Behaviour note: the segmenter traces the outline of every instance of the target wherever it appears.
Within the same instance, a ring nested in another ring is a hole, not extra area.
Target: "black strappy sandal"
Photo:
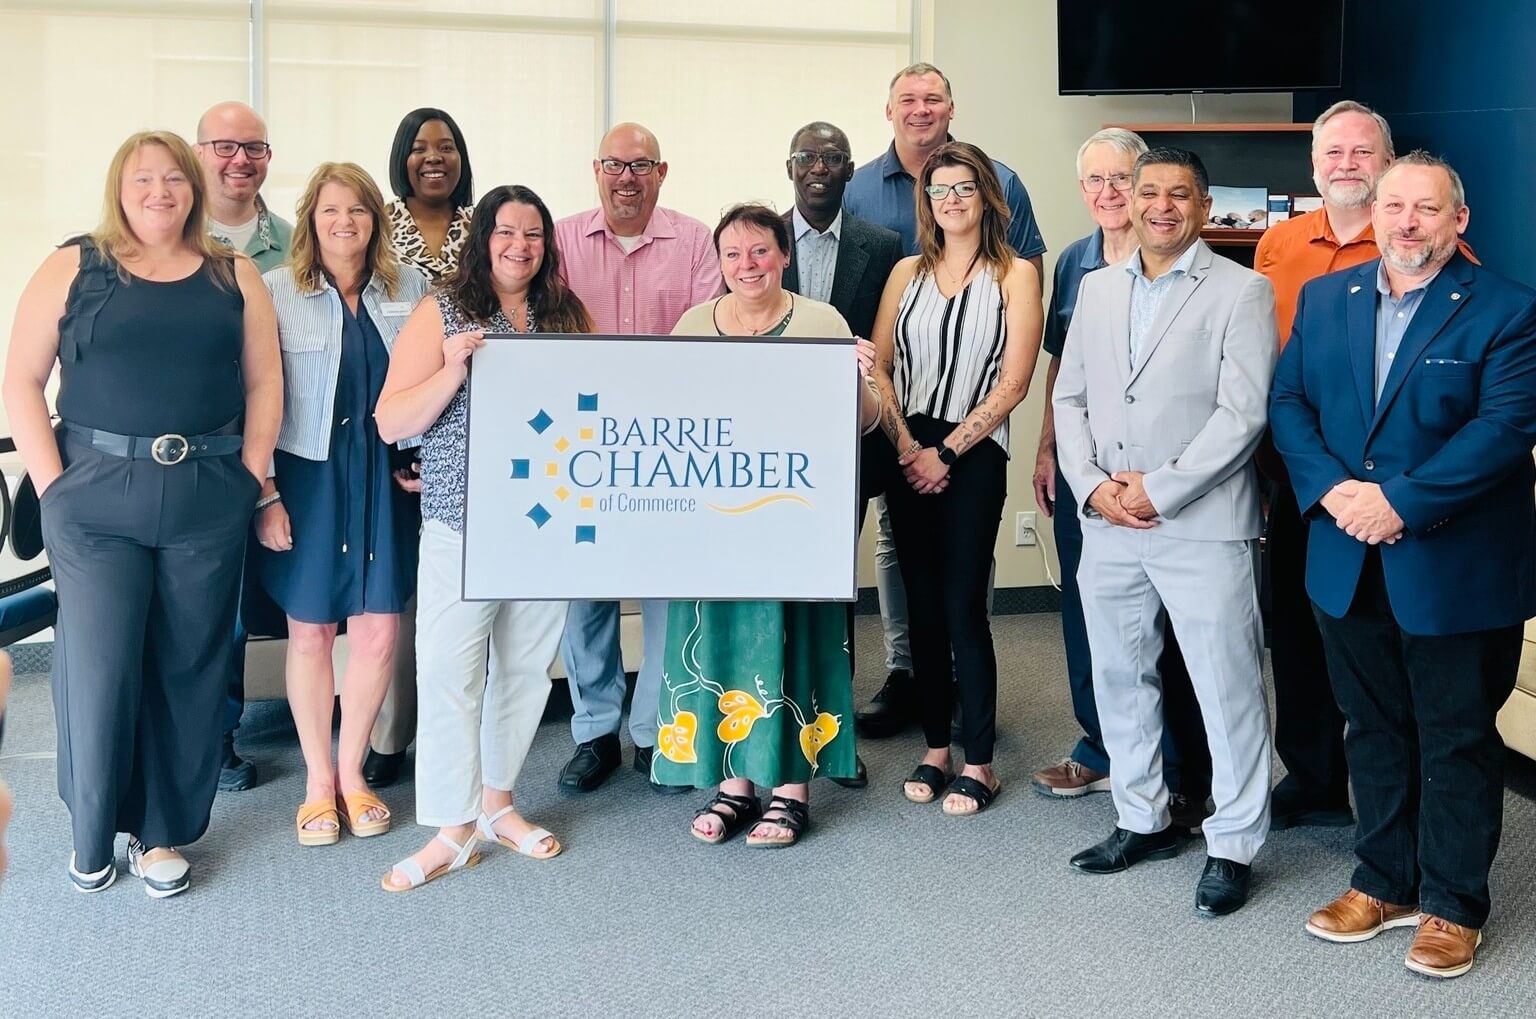
[[[759,836],[749,833],[746,842],[749,847],[764,848],[781,848],[795,845],[810,823],[808,802],[781,796],[773,796],[763,814],[778,811],[782,816],[776,817],[760,816],[757,823],[770,825],[789,831],[790,838],[783,838]]]
[[[696,811],[694,820],[711,814],[722,821],[723,828],[714,836],[705,835],[695,827],[690,827],[692,834],[701,841],[713,845],[722,843],[733,837],[745,828],[761,819],[764,810],[756,796],[739,796],[718,792],[705,806]],[[720,809],[722,807],[729,808],[730,812]]]
[[[938,799],[941,792],[954,780],[954,776],[933,765],[920,764],[903,783],[903,796],[911,802],[919,804],[928,804]],[[913,796],[907,789],[907,785],[925,785],[929,793],[924,797]]]
[[[954,779],[944,793],[946,797],[952,794],[971,798],[977,805],[975,810],[967,811],[951,811],[946,805],[943,809],[945,814],[956,817],[974,816],[986,810],[1001,791],[1001,783],[994,787],[990,787],[971,777],[963,775]]]

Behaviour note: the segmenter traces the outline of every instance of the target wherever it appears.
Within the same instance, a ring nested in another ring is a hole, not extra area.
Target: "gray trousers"
[[[1262,679],[1262,626],[1255,578],[1255,541],[1200,541],[1166,537],[1151,530],[1096,525],[1083,527],[1083,552],[1077,573],[1092,662],[1093,686],[1106,749],[1113,764],[1110,775],[1119,828],[1145,834],[1161,831],[1170,823],[1161,747],[1164,724],[1161,681],[1157,667],[1163,644],[1163,617],[1165,610],[1178,637],[1203,719],[1211,753],[1214,814],[1202,826],[1210,855],[1248,865],[1263,843],[1269,827],[1271,749],[1267,702]]]
[[[260,485],[236,455],[191,459],[173,466],[103,455],[67,435],[59,441],[66,469],[41,498],[42,531],[58,598],[53,684],[57,726],[59,792],[71,812],[76,870],[92,873],[111,863],[117,833],[134,834],[150,847],[187,845],[205,833],[218,781],[222,738],[221,709],[235,662],[232,640],[246,533]]]
[[[570,603],[559,651],[569,680],[573,712],[571,729],[574,740],[579,744],[619,732],[626,684],[620,645],[620,606],[619,602],[574,601]],[[665,600],[642,600],[643,655],[631,704],[629,728],[635,747],[654,747],[657,738],[660,688],[666,642],[669,602]]]

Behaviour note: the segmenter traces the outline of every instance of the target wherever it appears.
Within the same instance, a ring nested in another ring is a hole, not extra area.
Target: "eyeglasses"
[[[812,168],[819,159],[830,171],[837,171],[844,167],[851,158],[848,154],[839,150],[813,151],[802,150],[791,153],[790,158],[797,167],[804,169]]]
[[[605,174],[616,176],[622,175],[627,168],[636,176],[643,176],[650,175],[660,164],[660,160],[642,159],[627,161],[610,158],[599,159],[600,167]]]
[[[231,158],[242,148],[249,159],[258,160],[268,157],[271,153],[271,147],[266,141],[253,141],[241,142],[233,140],[221,139],[198,143],[208,145],[212,148],[216,155],[222,158]]]
[[[958,198],[968,198],[976,194],[979,189],[978,183],[974,180],[957,182],[952,184],[931,184],[924,186],[923,190],[931,200],[938,201],[947,198],[952,191]]]
[[[1113,174],[1106,177],[1094,175],[1081,179],[1080,183],[1084,192],[1092,194],[1101,192],[1107,184],[1115,190],[1121,192],[1128,192],[1132,186],[1133,180],[1132,174]]]

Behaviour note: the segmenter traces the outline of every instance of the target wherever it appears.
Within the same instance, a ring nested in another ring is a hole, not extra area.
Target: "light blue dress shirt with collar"
[[[1384,263],[1378,266],[1375,350],[1375,377],[1374,388],[1375,400],[1379,400],[1402,340],[1432,281],[1438,275],[1438,271],[1398,298],[1393,298]]]
[[[1154,280],[1145,275],[1139,247],[1132,253],[1125,270],[1133,276],[1129,322],[1129,364],[1134,367],[1138,362],[1142,344],[1158,314],[1162,303],[1178,278],[1188,273],[1194,262],[1197,245],[1192,242],[1171,268]]]
[[[827,304],[830,300],[840,239],[842,214],[840,210],[825,232],[819,232],[804,218],[797,206],[793,211],[791,220],[794,236],[795,254],[801,295]]]

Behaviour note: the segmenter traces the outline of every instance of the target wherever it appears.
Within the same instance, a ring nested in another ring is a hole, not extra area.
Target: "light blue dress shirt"
[[[1393,298],[1384,263],[1378,266],[1375,353],[1375,399],[1379,401],[1386,381],[1403,338],[1430,285],[1438,271],[1414,288],[1404,292],[1401,298]]]
[[[1192,242],[1170,269],[1153,281],[1145,275],[1139,247],[1132,253],[1125,270],[1133,276],[1129,322],[1129,364],[1134,367],[1138,362],[1142,344],[1158,314],[1162,303],[1178,278],[1187,274],[1193,263],[1197,246]]]
[[[794,236],[795,254],[801,294],[814,300],[829,304],[833,283],[840,236],[842,215],[840,210],[825,232],[819,232],[805,220],[796,206],[792,213],[791,223]]]

